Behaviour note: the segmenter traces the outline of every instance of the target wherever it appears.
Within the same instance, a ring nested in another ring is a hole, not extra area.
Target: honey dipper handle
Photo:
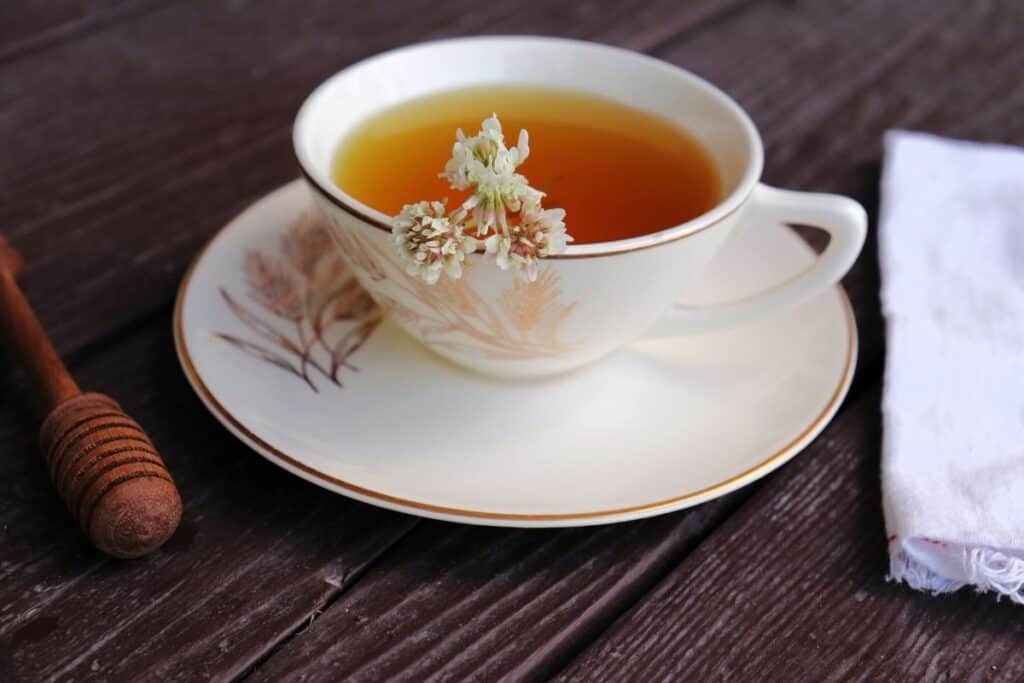
[[[19,360],[21,365],[30,375],[32,384],[36,389],[44,403],[47,412],[81,392],[79,388],[64,366],[15,280],[22,267],[21,256],[0,235],[0,332]]]
[[[80,526],[98,548],[119,559],[143,556],[163,544],[176,530],[182,514],[182,501],[173,480],[157,450],[140,425],[124,413],[116,401],[99,394],[82,394],[57,354],[15,280],[24,265],[21,256],[0,235],[0,332],[12,348],[42,399],[47,416],[40,430],[41,443],[52,481]]]

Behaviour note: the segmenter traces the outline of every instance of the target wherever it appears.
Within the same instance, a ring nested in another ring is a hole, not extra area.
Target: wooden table
[[[0,4],[0,228],[29,260],[23,286],[82,385],[113,394],[150,432],[182,487],[186,520],[171,543],[147,560],[109,561],[88,546],[53,492],[35,447],[36,421],[19,375],[4,369],[0,430],[0,680],[269,680],[526,679],[603,680],[1024,680],[1024,611],[968,592],[933,598],[885,581],[887,559],[879,493],[880,402],[884,341],[874,238],[844,283],[856,307],[862,349],[853,390],[833,424],[797,459],[760,483],[688,511],[615,526],[544,531],[479,528],[419,520],[350,501],[305,483],[256,456],[218,425],[188,388],[173,353],[170,316],[175,290],[191,257],[218,227],[258,195],[298,175],[288,135],[297,104],[318,81],[356,59],[393,46],[443,35],[510,32],[566,35],[626,46],[691,69],[720,85],[750,111],[766,139],[768,183],[855,195],[877,216],[882,132],[891,127],[915,128],[960,137],[1024,144],[1024,3],[950,0],[655,0],[651,2],[312,1],[51,0]]]

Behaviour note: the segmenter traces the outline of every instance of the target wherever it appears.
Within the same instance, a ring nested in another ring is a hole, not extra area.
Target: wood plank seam
[[[341,579],[336,583],[330,583],[336,588],[329,595],[291,630],[275,641],[267,643],[265,651],[240,675],[232,680],[239,681],[249,678],[281,649],[308,630],[319,616],[326,612],[372,568],[386,555],[402,542],[408,535],[424,521],[417,518],[413,523],[395,537],[392,543],[382,548],[380,552],[361,567],[349,573],[343,572]]]
[[[659,39],[651,45],[641,48],[636,48],[652,56],[658,56],[665,50],[695,35],[727,21],[744,12],[756,3],[762,3],[766,0],[738,0],[730,5],[710,10],[707,15],[702,17],[691,24],[680,27],[674,32]]]
[[[140,613],[113,627],[108,629],[104,636],[98,639],[87,651],[82,653],[58,671],[52,674],[53,678],[58,678],[72,670],[75,666],[83,661],[105,643],[118,637],[125,629],[130,628],[135,621],[142,618],[144,614]],[[209,594],[203,598],[197,599],[193,604],[190,609],[178,615],[175,621],[186,619],[198,611],[202,610],[214,596]],[[258,557],[245,565],[236,567],[233,573],[237,576],[243,574],[251,565],[258,561]],[[157,634],[157,636],[175,623],[171,622],[165,625]],[[184,577],[177,583],[182,586],[188,577]],[[96,563],[96,569],[103,563],[110,561],[105,560]],[[269,547],[268,552],[274,548]]]
[[[20,39],[0,50],[0,65],[8,64],[113,27],[121,23],[153,13],[182,0],[142,0],[128,5],[122,5],[78,20],[63,23],[26,38]]]
[[[747,499],[734,513],[731,517],[720,525],[711,536],[730,531],[743,525],[747,520],[756,515],[757,508],[767,500],[773,497],[772,486],[766,486],[755,495]],[[666,576],[662,582],[652,590],[652,596],[669,588],[668,581],[673,575],[686,572],[689,566],[705,562],[712,553],[709,549],[710,545],[696,549]],[[566,681],[579,679],[574,675],[579,663],[585,662],[589,651],[583,651],[580,658],[572,662],[553,679]],[[844,406],[849,411],[860,411],[864,409],[858,399],[851,398]],[[871,392],[878,390],[880,379],[873,384],[869,385],[863,395],[864,401],[869,401]],[[652,601],[640,599],[636,602],[624,617],[623,622],[641,605],[648,604]],[[837,415],[830,427],[842,425],[844,416]],[[592,648],[600,647],[602,641],[598,640],[591,644]],[[614,635],[614,631],[609,630],[609,636]]]
[[[542,673],[542,678],[555,678],[567,669],[581,654],[585,652],[607,631],[613,627],[618,620],[638,604],[655,592],[665,579],[715,535],[731,518],[740,513],[747,506],[756,502],[757,496],[781,474],[777,470],[763,479],[753,483],[734,493],[735,502],[715,527],[708,529],[697,537],[695,542],[687,547],[685,552],[666,564],[661,572],[651,578],[630,604],[626,604],[605,622],[602,628],[594,633],[592,637],[566,653],[560,659],[560,665]],[[841,406],[829,424],[841,419],[862,396],[872,391],[875,382],[879,382],[881,359],[876,359],[867,370],[859,372]],[[814,441],[805,450],[812,448]]]

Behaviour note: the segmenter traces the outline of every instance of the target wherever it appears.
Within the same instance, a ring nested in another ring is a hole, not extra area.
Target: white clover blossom
[[[483,168],[477,176],[475,192],[463,204],[461,209],[470,215],[472,224],[479,234],[488,234],[493,230],[506,231],[508,224],[507,213],[520,211],[524,197],[529,196],[536,191],[529,187],[527,179],[519,173],[499,174],[490,168]]]
[[[466,190],[485,182],[492,188],[507,188],[510,193],[519,184],[511,179],[517,169],[529,155],[529,140],[527,130],[520,131],[517,146],[511,149],[506,147],[500,122],[495,114],[484,120],[477,135],[467,138],[461,129],[457,130],[451,158],[440,176],[446,178],[454,190]]]
[[[451,189],[460,190],[466,190],[470,188],[483,165],[475,156],[472,149],[465,142],[465,136],[460,128],[457,132],[458,139],[453,146],[451,159],[446,163],[445,169],[439,176],[448,179]]]
[[[407,205],[392,221],[392,232],[408,273],[421,277],[430,284],[437,281],[443,269],[452,280],[461,277],[464,256],[477,248],[479,239],[484,240],[486,250],[502,270],[518,270],[529,282],[537,279],[540,259],[552,254],[561,253],[572,239],[565,231],[565,211],[561,209],[545,210],[540,204],[545,194],[530,186],[526,177],[516,171],[530,153],[528,132],[521,129],[515,148],[507,148],[498,116],[493,114],[482,122],[480,132],[468,138],[461,129],[457,130],[451,157],[440,176],[446,178],[453,190],[470,190],[471,194],[457,209],[446,215],[444,202],[422,202]]]
[[[420,277],[429,284],[435,283],[443,271],[453,280],[462,276],[462,264],[466,256],[477,249],[477,239],[465,234],[462,224],[451,222],[446,214],[446,203],[422,201],[417,203],[405,205],[401,213],[392,220],[392,234],[408,274]]]
[[[526,280],[532,282],[536,280],[539,268],[539,260],[549,255],[564,252],[568,243],[573,239],[566,233],[564,221],[565,211],[561,209],[544,210],[537,201],[524,208],[519,223],[509,228],[506,234],[494,234],[485,241],[485,249],[487,253],[494,254],[496,265],[503,270],[519,270]]]

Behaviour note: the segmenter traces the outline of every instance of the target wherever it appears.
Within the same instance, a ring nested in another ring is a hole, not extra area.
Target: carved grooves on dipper
[[[88,532],[93,512],[104,497],[125,483],[140,478],[156,478],[174,483],[150,440],[136,422],[126,415],[114,400],[98,394],[83,394],[58,405],[41,427],[41,440],[52,480],[64,501],[84,529]]]

